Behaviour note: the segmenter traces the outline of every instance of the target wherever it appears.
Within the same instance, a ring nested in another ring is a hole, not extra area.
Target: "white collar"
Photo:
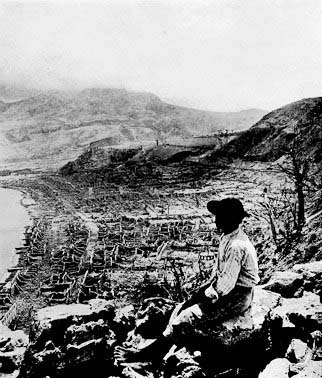
[[[226,234],[222,234],[221,237],[222,240],[230,239],[238,234],[240,231],[241,230],[239,226],[238,228],[231,232],[232,233]]]

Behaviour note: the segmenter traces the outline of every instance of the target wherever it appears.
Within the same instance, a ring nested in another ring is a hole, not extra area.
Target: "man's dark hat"
[[[207,207],[208,211],[215,215],[220,213],[225,215],[228,216],[238,217],[238,218],[242,219],[245,217],[249,217],[249,214],[245,211],[243,206],[240,200],[236,198],[225,198],[225,199],[218,201],[214,200],[210,201],[207,203]]]

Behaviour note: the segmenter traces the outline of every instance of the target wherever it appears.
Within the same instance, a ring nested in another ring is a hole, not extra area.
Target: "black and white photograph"
[[[322,0],[0,0],[0,378],[322,378]]]

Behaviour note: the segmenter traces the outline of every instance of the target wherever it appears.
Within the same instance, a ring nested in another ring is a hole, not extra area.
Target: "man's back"
[[[259,282],[257,256],[255,248],[245,233],[239,228],[229,234],[221,236],[218,252],[217,262],[216,263],[212,275],[213,278],[216,282],[215,286],[219,295],[227,295],[235,286],[250,287],[254,287]]]

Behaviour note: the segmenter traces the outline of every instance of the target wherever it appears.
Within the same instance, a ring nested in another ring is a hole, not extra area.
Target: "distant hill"
[[[322,157],[322,96],[315,98],[309,98],[294,102],[267,114],[253,126],[225,145],[219,151],[215,151],[211,158],[222,156],[232,158],[243,158],[249,160],[255,160],[270,161],[275,160],[284,155],[288,148],[294,137],[294,132],[300,133],[301,137],[301,152],[307,156],[312,156],[317,160],[321,161]]]
[[[187,138],[193,136],[207,135],[215,133],[219,130],[245,130],[259,120],[266,112],[262,110],[254,109],[230,113],[203,111],[176,106],[163,102],[155,94],[147,93],[131,92],[124,89],[95,88],[78,91],[53,91],[39,92],[16,88],[9,88],[0,84],[0,148],[2,152],[0,166],[5,167],[58,168],[68,161],[74,159],[93,142],[104,140],[103,144],[137,145],[157,140],[164,141],[173,138]],[[12,98],[20,99],[10,103]]]
[[[35,96],[41,93],[41,91],[40,90],[32,89],[21,86],[14,85],[1,82],[0,83],[0,101],[9,102],[19,101],[23,99]]]
[[[138,165],[148,162],[156,164],[166,164],[172,162],[185,160],[204,163],[216,161],[221,158],[266,161],[274,161],[285,155],[295,136],[295,132],[299,132],[301,137],[299,151],[305,157],[312,156],[317,162],[322,160],[322,98],[309,98],[292,103],[271,112],[264,116],[250,128],[245,131],[227,134],[223,133],[218,134],[214,137],[205,138],[209,143],[188,143],[193,139],[205,139],[203,138],[186,138],[187,143],[168,145],[150,146],[142,151],[138,148],[131,156],[120,154],[119,164],[131,162]],[[106,166],[114,160],[113,156],[117,153],[104,148],[106,142],[115,146],[115,140],[109,139],[100,142],[91,144],[94,148],[88,153],[83,154],[77,159],[63,168],[64,172],[78,171]],[[96,152],[95,148],[96,144],[98,148]]]

